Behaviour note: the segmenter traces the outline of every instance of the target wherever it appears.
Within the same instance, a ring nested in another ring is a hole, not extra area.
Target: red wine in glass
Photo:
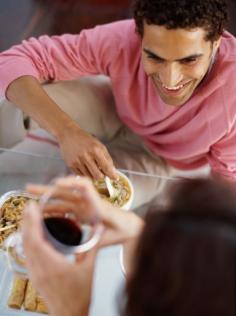
[[[46,227],[48,231],[56,240],[65,245],[70,246],[79,246],[82,240],[82,230],[80,226],[74,221],[68,218],[62,217],[48,217],[50,218],[45,218],[44,221]]]

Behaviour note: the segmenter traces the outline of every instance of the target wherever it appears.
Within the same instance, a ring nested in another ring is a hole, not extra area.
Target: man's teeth
[[[170,91],[175,91],[180,89],[184,87],[184,85],[180,85],[175,87],[168,87],[164,85],[162,85],[164,88]]]

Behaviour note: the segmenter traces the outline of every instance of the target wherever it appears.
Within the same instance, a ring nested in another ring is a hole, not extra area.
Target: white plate
[[[14,273],[9,270],[7,266],[7,262],[8,261],[3,258],[2,259],[3,252],[1,252],[0,255],[0,315],[3,316],[41,316],[46,314],[44,314],[39,313],[26,311],[22,309],[20,310],[9,308],[7,304],[10,294],[13,282],[14,277]]]
[[[8,266],[8,262],[6,256],[6,252],[0,249],[0,316],[40,316],[44,315],[40,313],[30,312],[23,310],[18,310],[10,308],[9,308],[7,304],[13,282],[14,277],[14,273],[10,270]],[[2,206],[10,197],[23,196],[31,198],[35,198],[33,196],[24,191],[20,190],[16,190],[14,191],[10,191],[4,194],[0,197],[0,209]],[[1,208],[0,210],[0,217],[1,215]]]

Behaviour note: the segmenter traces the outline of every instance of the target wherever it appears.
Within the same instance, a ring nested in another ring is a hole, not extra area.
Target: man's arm
[[[37,79],[32,76],[22,76],[11,83],[6,91],[6,95],[9,100],[15,104],[26,113],[36,121],[39,125],[50,133],[59,141],[62,131],[63,131],[62,126],[66,128],[68,126],[74,121],[70,118],[67,114],[61,110],[55,102],[49,97],[40,84]]]
[[[15,104],[36,121],[39,125],[50,133],[55,136],[60,146],[61,151],[66,163],[74,172],[91,177],[96,179],[101,178],[105,174],[111,177],[116,177],[112,160],[104,145],[102,144],[95,138],[80,128],[78,124],[71,119],[66,113],[61,110],[58,106],[46,93],[37,79],[32,76],[22,76],[11,83],[8,88],[6,94],[7,98]]]
[[[67,164],[71,167],[73,171],[80,174],[89,176],[96,179],[106,175],[112,178],[117,178],[112,159],[104,146],[95,138],[80,128],[74,121],[58,108],[57,104],[44,92],[40,84],[50,81],[70,80],[77,79],[81,76],[93,75],[97,75],[101,74],[110,76],[113,63],[116,59],[118,53],[117,46],[117,42],[120,35],[120,25],[110,24],[109,25],[99,26],[92,29],[83,31],[77,35],[66,34],[61,36],[49,36],[45,35],[38,38],[31,38],[27,41],[23,41],[21,45],[17,45],[4,52],[0,53],[0,95],[6,95],[8,99],[23,110],[44,128],[55,136],[59,143],[62,154]]]

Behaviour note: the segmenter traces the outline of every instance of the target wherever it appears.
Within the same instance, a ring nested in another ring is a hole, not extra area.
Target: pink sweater
[[[231,179],[236,179],[236,40],[229,32],[224,33],[218,55],[211,71],[194,93],[190,100],[180,107],[169,106],[161,100],[152,82],[145,74],[141,61],[141,52],[140,39],[135,32],[134,20],[125,20],[82,31],[80,35],[42,36],[38,39],[32,38],[0,54],[0,94],[3,96],[10,82],[23,75],[33,75],[42,82],[49,80],[65,80],[77,78],[84,75],[103,74],[108,75],[112,81],[117,110],[121,119],[129,128],[142,137],[148,147],[155,153],[163,157],[171,164],[180,169],[188,169],[195,168],[209,162],[213,170]]]

